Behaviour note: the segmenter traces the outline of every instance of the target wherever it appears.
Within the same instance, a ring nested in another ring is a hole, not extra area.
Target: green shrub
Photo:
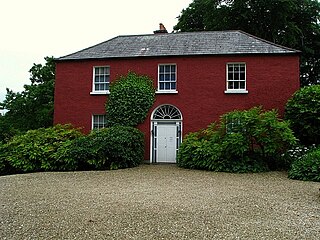
[[[7,117],[0,114],[0,143],[5,143],[9,141],[13,136],[18,134],[18,130],[13,128],[11,120]]]
[[[142,132],[135,128],[131,127],[118,126],[114,126],[107,129],[103,129],[99,131],[92,134],[95,141],[104,141],[103,145],[97,149],[98,157],[89,163],[92,164],[99,169],[104,168],[108,168],[112,169],[132,167],[139,165],[142,161],[144,157],[144,136]]]
[[[297,144],[297,145],[294,146],[286,151],[286,152],[282,154],[283,161],[284,161],[287,167],[287,169],[289,169],[294,161],[301,158],[302,157],[308,153],[315,150],[316,149],[316,145],[305,146]]]
[[[15,172],[14,170],[6,159],[5,157],[6,153],[6,148],[5,150],[4,143],[3,145],[0,141],[0,175],[4,175],[9,174]]]
[[[94,141],[90,141],[90,135],[85,135],[87,136],[82,136],[69,141],[64,142],[57,150],[54,154],[54,157],[57,161],[62,162],[66,162],[71,164],[74,165],[73,171],[74,170],[90,170],[95,169],[89,163],[90,161],[96,157],[95,150],[96,146]]]
[[[265,171],[269,169],[276,169],[285,167],[282,156],[289,148],[295,144],[296,140],[286,121],[279,121],[276,111],[262,111],[262,109],[257,107],[244,111],[233,111],[222,116],[219,124],[212,124],[205,130],[187,135],[180,148],[177,159],[178,166],[189,168],[205,169],[215,171],[238,172],[258,172]]]
[[[320,85],[315,85],[302,88],[295,93],[291,99],[287,102],[285,110],[285,119],[289,120],[291,124],[292,129],[297,137],[301,142],[302,144],[307,145],[316,144],[320,144]]]
[[[311,151],[307,153],[303,156],[297,159],[293,162],[290,170],[289,171],[289,178],[293,179],[311,181],[315,181],[320,182],[320,148],[316,148],[318,149]]]
[[[35,130],[30,130],[24,134],[15,136],[7,143],[2,146],[4,153],[2,156],[17,172],[27,172],[49,170],[74,170],[76,167],[76,163],[72,162],[56,161],[55,154],[60,147],[73,139],[80,137],[82,135],[78,129],[74,129],[69,125],[57,125],[50,128],[42,128]]]
[[[136,74],[130,71],[126,76],[119,77],[116,81],[111,84],[110,89],[110,94],[107,101],[106,105],[106,109],[108,122],[108,126],[120,125],[125,126],[136,126],[140,123],[143,122],[146,117],[149,110],[153,104],[155,100],[155,90],[153,86],[153,80],[146,76],[141,76]]]
[[[137,129],[132,127],[114,126],[115,127],[106,128],[94,131],[93,131],[88,135],[74,140],[68,145],[64,146],[64,148],[60,148],[56,154],[57,158],[67,162],[73,161],[78,163],[79,169],[83,169],[87,170],[92,169],[114,169],[132,167],[139,165],[143,159],[144,155],[144,137],[142,132]]]

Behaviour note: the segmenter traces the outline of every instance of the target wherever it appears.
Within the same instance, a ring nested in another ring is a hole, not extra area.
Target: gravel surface
[[[233,174],[181,169],[173,165],[142,165],[138,168],[110,171],[68,172],[38,173],[4,176],[0,176],[0,239],[191,239],[316,239],[320,238],[320,204],[319,183],[288,180],[286,172],[274,172],[255,174]]]

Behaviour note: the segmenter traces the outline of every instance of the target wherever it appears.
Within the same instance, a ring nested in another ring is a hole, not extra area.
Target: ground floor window
[[[105,128],[106,126],[106,115],[93,115],[92,118],[92,129],[98,129]]]

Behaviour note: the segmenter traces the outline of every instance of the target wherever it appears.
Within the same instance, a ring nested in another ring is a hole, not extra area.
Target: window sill
[[[101,92],[95,91],[97,92],[90,92],[90,95],[109,95],[110,93],[110,91],[99,91]]]
[[[229,94],[248,94],[248,91],[246,90],[227,90],[225,91],[224,92],[224,93]]]
[[[179,92],[177,91],[171,91],[173,90],[169,91],[163,90],[160,90],[156,91],[156,94],[176,94]]]

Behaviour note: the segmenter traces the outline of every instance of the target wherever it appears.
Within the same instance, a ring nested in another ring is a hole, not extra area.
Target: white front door
[[[176,136],[176,124],[158,124],[158,135],[157,158],[157,162],[162,163],[176,163],[176,148],[177,150],[176,141],[177,143]]]

